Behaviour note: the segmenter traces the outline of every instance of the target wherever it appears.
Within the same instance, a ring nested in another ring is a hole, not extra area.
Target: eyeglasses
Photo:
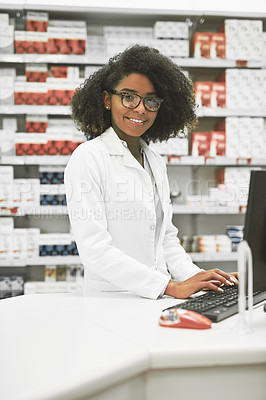
[[[143,99],[143,103],[146,110],[151,112],[155,112],[158,111],[163,101],[161,98],[153,96],[147,97],[143,97],[137,94],[133,93],[116,91],[117,90],[113,90],[109,92],[120,96],[121,96],[121,101],[123,106],[130,109],[134,109],[134,108],[138,107],[142,99]]]

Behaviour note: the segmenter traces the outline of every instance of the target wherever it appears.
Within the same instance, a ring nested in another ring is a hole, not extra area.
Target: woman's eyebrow
[[[124,91],[128,92],[137,93],[137,91],[132,89],[126,88],[121,88],[123,89],[119,89],[119,91]],[[156,95],[156,92],[148,92],[147,95]]]

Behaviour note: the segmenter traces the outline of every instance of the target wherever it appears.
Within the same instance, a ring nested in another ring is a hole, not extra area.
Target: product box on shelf
[[[14,90],[15,104],[18,105],[45,105],[47,100],[47,84],[44,82],[28,82],[21,80],[15,80]]]
[[[67,66],[50,66],[49,71],[49,77],[56,78],[67,79],[71,81],[75,81],[80,79],[80,74],[79,67]]]
[[[15,82],[16,72],[15,68],[1,68],[0,71],[0,105],[13,105],[14,103],[14,86]]]
[[[209,156],[212,157],[221,156],[225,156],[226,154],[226,136],[224,131],[211,131],[210,134],[210,147]]]
[[[42,133],[35,134],[29,133],[25,134],[21,133],[16,133],[15,136],[15,148],[16,154],[17,156],[32,155],[42,155],[46,154],[46,150],[48,143],[48,138],[46,134],[40,134]]]
[[[156,21],[153,28],[153,32],[154,38],[159,39],[188,39],[189,37],[189,26],[187,22],[167,21]]]
[[[104,36],[96,35],[88,35],[86,39],[86,50],[85,52],[87,56],[91,56],[98,57],[96,56],[104,57],[106,54],[106,49],[105,38]]]
[[[45,268],[45,272],[44,281],[47,282],[56,282],[56,265],[46,265]]]
[[[133,38],[134,40],[138,38],[142,38],[151,39],[153,38],[153,28],[148,27],[144,27],[122,26],[113,26],[105,25],[103,28],[103,34],[105,38],[119,38],[123,37],[126,38]]]
[[[196,81],[194,85],[195,94],[196,104],[200,107],[210,107],[211,105],[212,84],[212,82],[208,81]]]
[[[25,69],[25,73],[27,82],[46,82],[46,78],[48,77],[48,68],[47,64],[26,64]]]
[[[80,82],[74,81],[65,80],[60,78],[54,78],[51,77],[47,78],[47,104],[50,105],[69,105],[71,99],[76,89]]]
[[[263,41],[262,37],[263,27],[262,20],[231,19],[226,19],[222,25],[220,31],[225,33],[226,39],[226,58],[234,60],[262,60],[263,45]]]
[[[211,137],[210,132],[201,132],[193,131],[191,137],[191,155],[194,156],[208,156],[210,151],[210,139]]]
[[[26,25],[27,31],[42,32],[46,32],[47,30],[49,17],[48,13],[42,12],[38,12],[28,11],[26,15]]]
[[[13,259],[26,259],[27,257],[28,244],[27,243],[27,229],[23,229],[15,228],[13,230]]]
[[[13,202],[14,206],[19,207],[26,208],[31,207],[35,208],[39,206],[40,202],[40,183],[38,179],[25,179],[22,178],[18,179],[14,179],[13,184]]]
[[[211,102],[210,106],[213,108],[219,107],[220,108],[225,108],[226,106],[226,93],[225,82],[212,82],[211,89]]]
[[[188,58],[189,56],[189,41],[185,39],[155,39],[157,40],[152,41],[151,45],[156,48],[163,54],[168,57],[173,57]]]
[[[56,185],[60,185],[64,183],[64,166],[40,166],[39,169],[39,174],[40,184],[43,185],[47,185],[45,184],[51,185],[55,184]]]
[[[14,52],[14,26],[12,25],[4,25],[0,24],[0,54],[13,54]]]
[[[47,33],[41,32],[26,32],[26,49],[25,53],[30,54],[45,54],[47,53],[47,49],[48,39]]]
[[[151,143],[150,146],[152,148],[157,152],[162,155],[175,155],[179,156],[184,155],[188,155],[189,148],[188,143],[188,138],[182,138],[176,137],[178,138],[170,138],[166,141],[162,142]]]
[[[196,58],[205,58],[209,59],[210,57],[211,43],[211,33],[209,32],[196,32],[193,37],[192,42],[192,55]]]
[[[48,116],[46,115],[35,115],[27,114],[26,117],[25,125],[26,127],[26,132],[31,133],[45,133],[47,129],[48,125]]]
[[[33,258],[37,258],[39,255],[39,243],[40,229],[38,228],[28,228],[27,231],[27,258],[31,259]]]
[[[51,54],[69,54],[80,55],[85,54],[87,32],[86,25],[86,21],[64,21],[54,20],[49,22],[49,25],[47,30],[48,34],[48,43],[47,52]]]
[[[14,168],[13,166],[0,166],[0,184],[1,182],[0,189],[0,207],[12,207],[13,194]]]
[[[2,130],[0,130],[0,154],[2,157],[5,156],[11,156],[15,155],[14,140],[15,134],[13,131],[4,129]]]
[[[14,35],[14,43],[15,53],[20,54],[26,53],[27,44],[26,41],[27,41],[26,36],[26,31],[15,30]]]
[[[7,259],[12,258],[13,254],[13,236],[14,222],[13,218],[9,217],[0,217],[0,259]]]

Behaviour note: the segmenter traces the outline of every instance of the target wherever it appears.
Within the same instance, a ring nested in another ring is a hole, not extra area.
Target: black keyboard
[[[210,291],[206,293],[193,298],[189,298],[189,299],[183,302],[167,308],[164,311],[169,309],[178,308],[191,310],[199,313],[207,317],[214,322],[218,322],[237,313],[238,311],[238,286],[236,285],[234,286],[223,286],[223,292]],[[266,291],[259,291],[253,293],[253,305],[254,305],[266,299]]]

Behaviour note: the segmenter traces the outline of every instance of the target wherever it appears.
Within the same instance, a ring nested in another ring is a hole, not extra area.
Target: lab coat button
[[[150,226],[150,230],[152,230],[152,232],[155,228],[155,225],[153,224],[151,225]]]

